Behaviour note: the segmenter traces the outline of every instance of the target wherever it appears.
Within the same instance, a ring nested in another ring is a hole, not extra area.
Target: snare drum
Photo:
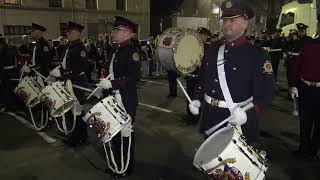
[[[205,140],[197,151],[194,158],[194,166],[200,170],[208,174],[216,179],[232,179],[247,180],[245,179],[264,180],[267,169],[267,161],[264,154],[260,153],[255,149],[247,144],[245,140],[235,127],[225,127],[214,133],[209,138]]]
[[[43,102],[45,105],[50,111],[51,116],[54,117],[58,117],[62,115],[68,111],[74,106],[75,100],[65,88],[63,82],[57,81],[45,87],[42,91],[41,102]]]
[[[100,139],[101,141],[105,143],[111,140],[116,134],[120,132],[121,129],[126,126],[131,119],[130,115],[126,113],[126,111],[118,105],[113,96],[110,96],[105,98],[91,108],[89,112],[83,118],[83,120],[93,128],[95,129],[97,135]]]
[[[17,86],[14,90],[14,93],[23,100],[24,103],[28,106],[33,107],[38,104],[40,103],[40,98],[42,86],[38,83],[34,77],[29,77],[27,76],[23,78],[23,79]]]
[[[203,44],[197,32],[193,30],[188,29],[172,28],[168,28],[160,37],[157,45],[157,56],[162,66],[168,70],[171,70],[179,72],[183,74],[189,74],[193,72],[196,68],[200,66],[204,50],[203,49]]]

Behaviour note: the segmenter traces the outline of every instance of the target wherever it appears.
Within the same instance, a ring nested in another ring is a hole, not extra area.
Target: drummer
[[[196,89],[197,84],[199,77],[199,69],[198,67],[195,71],[189,74],[185,77],[186,81],[187,88],[187,92],[191,99],[193,99],[194,93]],[[207,51],[211,46],[211,41],[210,39],[212,35],[209,29],[208,29],[204,27],[199,27],[197,30],[201,38],[202,42],[204,46],[204,53],[205,55]],[[187,123],[193,124],[197,123],[199,119],[199,115],[194,115],[190,112],[188,104],[189,104],[189,101],[187,101],[187,110],[186,108],[187,114]]]
[[[128,19],[118,16],[116,16],[112,33],[112,41],[116,43],[117,47],[114,51],[112,57],[109,68],[110,80],[105,78],[100,81],[96,86],[106,89],[112,89],[115,94],[115,99],[119,105],[123,105],[125,109],[132,119],[132,123],[134,123],[136,114],[136,108],[138,104],[137,89],[136,85],[140,75],[140,60],[139,51],[133,43],[132,38],[137,29],[137,24],[136,24]],[[120,155],[121,149],[121,139],[123,135],[124,144],[123,149],[128,150],[128,146],[129,138],[131,135],[130,162],[128,168],[126,171],[120,174],[117,172],[109,171],[107,168],[107,171],[113,174],[116,178],[127,176],[133,171],[134,165],[134,135],[133,128],[130,121],[129,124],[124,128],[112,140],[112,145],[115,155],[116,162],[117,166],[121,166],[121,160]],[[124,153],[124,157],[125,161],[127,160],[126,153]]]
[[[202,62],[200,69],[198,91],[197,96],[189,106],[192,113],[196,115],[200,113],[199,111],[200,105],[202,116],[200,122],[200,132],[209,136],[214,126],[230,117],[229,123],[241,126],[243,133],[250,145],[258,141],[259,128],[257,119],[264,108],[271,102],[274,86],[274,77],[271,63],[269,55],[265,51],[250,44],[245,37],[245,32],[248,27],[248,21],[254,17],[254,11],[242,0],[227,0],[222,3],[222,16],[223,22],[222,31],[226,41],[221,44],[216,44],[209,49]],[[217,59],[223,59],[219,62],[217,66]],[[246,107],[250,110],[245,111]]]
[[[85,64],[87,60],[87,53],[84,45],[80,38],[83,30],[84,26],[81,25],[74,22],[67,22],[67,38],[69,43],[67,48],[63,56],[64,56],[61,70],[58,68],[53,69],[50,73],[52,76],[64,79],[69,79],[73,84],[84,87],[87,87],[87,80],[84,72]],[[83,112],[77,112],[77,114],[73,114],[69,111],[66,117],[70,120],[72,119],[74,115],[77,115],[76,120],[76,125],[74,130],[65,142],[69,146],[73,147],[81,145],[85,143],[88,135],[86,125],[84,121],[82,120]],[[73,90],[69,83],[67,85],[67,89],[70,93],[72,91],[78,100],[81,105],[83,105],[85,100],[84,94],[81,90],[75,89]]]

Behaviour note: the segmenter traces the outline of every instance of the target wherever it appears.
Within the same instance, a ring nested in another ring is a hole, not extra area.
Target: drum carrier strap
[[[205,134],[209,135],[211,134],[220,127],[229,121],[235,108],[243,104],[242,102],[238,103],[235,103],[232,98],[227,82],[226,78],[225,67],[224,68],[225,61],[224,54],[225,48],[225,44],[224,44],[220,46],[218,53],[217,62],[217,66],[219,82],[226,104],[227,109],[228,108],[230,112],[230,116],[217,125],[214,126],[205,132]],[[251,101],[246,100],[247,104],[243,106],[244,111],[245,110],[248,110],[252,108],[253,107],[253,103],[252,103],[253,98],[251,97],[248,99],[252,99]],[[241,127],[238,127],[240,132],[242,132],[241,129]]]

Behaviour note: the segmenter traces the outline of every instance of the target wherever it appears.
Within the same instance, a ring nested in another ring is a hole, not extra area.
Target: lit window
[[[86,8],[89,9],[97,9],[97,0],[86,0]]]
[[[127,5],[127,1],[125,0],[116,0],[116,9],[119,10],[126,10],[127,8],[126,9]]]
[[[62,0],[49,0],[49,7],[59,7],[57,8],[62,7]]]
[[[16,5],[21,4],[21,0],[4,0],[4,3],[7,4],[15,4]]]

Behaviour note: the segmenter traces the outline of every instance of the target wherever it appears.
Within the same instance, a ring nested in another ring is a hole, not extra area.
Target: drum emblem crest
[[[165,37],[163,41],[163,45],[168,46],[170,46],[172,42],[173,38],[172,40],[172,37]]]

